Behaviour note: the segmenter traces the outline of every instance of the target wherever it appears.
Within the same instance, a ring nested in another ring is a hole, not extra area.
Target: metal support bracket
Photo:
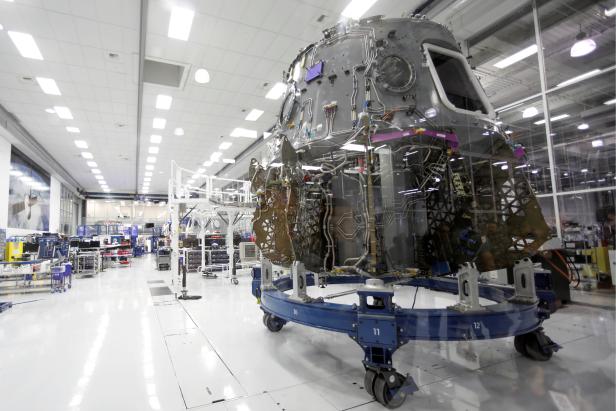
[[[515,294],[510,300],[520,303],[533,304],[537,302],[535,283],[534,267],[532,262],[529,258],[525,258],[517,261],[514,264],[513,270]]]
[[[478,282],[479,276],[479,272],[472,263],[467,262],[459,267],[458,276],[459,303],[448,308],[463,312],[472,311],[476,311],[484,309],[479,302],[479,286]]]
[[[289,298],[292,300],[304,302],[309,302],[310,298],[307,294],[307,287],[306,272],[304,264],[300,261],[294,261],[291,268],[291,274],[293,285],[293,290],[292,294]]]
[[[272,290],[276,288],[273,285],[273,269],[272,264],[270,260],[266,258],[262,258],[261,263],[261,290]]]

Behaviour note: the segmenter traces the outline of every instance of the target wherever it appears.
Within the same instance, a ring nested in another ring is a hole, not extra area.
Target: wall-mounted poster
[[[43,231],[49,231],[50,199],[50,176],[43,170],[31,161],[23,154],[14,148],[12,148],[11,155],[9,194],[8,227],[15,228]]]

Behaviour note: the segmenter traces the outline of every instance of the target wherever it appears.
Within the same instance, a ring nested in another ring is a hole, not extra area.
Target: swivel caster
[[[526,334],[519,335],[514,337],[514,346],[517,352],[530,359],[537,361],[546,361],[550,359],[554,352],[558,350],[560,346],[552,341],[548,336],[544,334],[543,329],[541,328]]]
[[[392,409],[400,407],[405,401],[408,394],[418,390],[411,378],[407,384],[407,378],[400,374],[394,371],[388,371],[378,372],[367,367],[364,379],[364,387],[368,393],[374,397],[380,404],[387,408]]]
[[[238,279],[236,278],[232,278],[231,281],[234,285],[238,285],[239,283]]]
[[[263,322],[269,331],[274,332],[279,332],[283,327],[285,323],[285,321],[271,314],[267,313],[265,313],[263,318]]]

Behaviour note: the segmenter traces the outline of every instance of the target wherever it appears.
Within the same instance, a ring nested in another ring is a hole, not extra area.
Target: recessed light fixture
[[[511,130],[507,130],[506,129],[505,134],[511,134],[514,132]]]
[[[589,129],[589,125],[586,123],[582,123],[577,126],[578,130],[585,130]]]
[[[73,119],[73,116],[69,108],[65,106],[54,106],[53,108],[58,117],[62,119]]]
[[[151,135],[150,138],[150,143],[154,144],[158,144],[161,143],[162,139],[162,136],[160,135]]]
[[[82,157],[86,159],[93,159],[93,157],[92,153],[88,152],[81,152]]]
[[[206,69],[202,68],[200,68],[195,71],[194,78],[197,83],[204,84],[209,82],[210,81],[210,77],[209,73]]]
[[[149,163],[156,163],[157,160],[156,157],[152,156],[150,156],[146,158],[146,162]]]
[[[524,109],[522,113],[522,117],[525,118],[531,118],[537,115],[538,113],[538,109],[535,107],[529,107],[525,109]]]
[[[230,142],[224,142],[220,144],[219,147],[220,150],[225,150],[231,147],[232,145],[232,143]]]
[[[54,79],[41,77],[36,77],[36,80],[39,85],[41,89],[45,94],[54,95],[61,95],[61,93]]]
[[[508,165],[502,165],[501,168],[501,170],[507,170],[509,168]]]
[[[236,162],[235,159],[222,159],[222,162],[225,163],[230,164],[234,164]]]
[[[566,113],[551,118],[551,120],[552,122],[560,120],[566,118],[570,117],[568,113],[567,115]],[[545,119],[544,119],[534,122],[535,125],[540,125],[545,123]]]
[[[616,7],[609,9],[605,9],[604,12],[605,16],[610,17],[616,14]]]
[[[150,146],[148,149],[148,153],[151,154],[158,154],[159,152],[159,147],[157,146]]]
[[[155,105],[157,109],[165,110],[169,110],[171,106],[172,100],[173,100],[171,96],[167,95],[160,94],[156,96],[156,101]]]
[[[99,169],[93,168],[95,169],[91,169],[91,172],[94,174],[101,174],[101,173],[100,169]]]
[[[149,171],[153,171],[155,167],[155,166],[151,164],[147,164],[146,166],[145,164],[145,169]]]
[[[596,148],[598,147],[602,147],[603,145],[603,140],[599,139],[598,140],[594,140],[590,143],[593,145],[591,146]]]
[[[377,0],[352,0],[345,8],[341,13],[342,16],[348,18],[357,20],[361,18],[367,11],[369,9],[375,4]]]
[[[612,99],[607,101],[606,101],[602,104],[607,105],[611,105],[616,104],[616,99]]]
[[[98,180],[104,180],[104,177],[101,175],[95,175],[94,177]]]
[[[199,168],[196,172],[196,173],[201,174],[205,172],[205,169],[203,168]]]
[[[222,154],[221,152],[215,152],[211,154],[210,159],[210,160],[214,162],[218,162],[219,161]]]
[[[66,128],[67,132],[74,133],[80,133],[80,129],[78,127],[68,126]]]
[[[583,173],[587,173],[588,171],[588,169],[584,168],[585,169],[581,169],[582,174]]]
[[[164,129],[166,126],[166,119],[162,118],[154,118],[153,120],[152,127],[156,129]]]
[[[236,128],[231,131],[230,136],[233,137],[239,137],[254,138],[256,139],[258,135],[256,130],[240,128]]]
[[[532,45],[527,47],[521,50],[506,58],[495,63],[494,66],[500,69],[505,68],[522,60],[532,55],[537,53],[537,44]]]
[[[98,166],[96,162],[92,161],[90,161],[86,162],[87,165],[92,168],[97,168]]]
[[[252,109],[245,118],[245,120],[250,121],[255,121],[265,112],[262,110],[256,109]]]
[[[150,171],[146,171],[144,174],[144,176],[149,177],[150,177],[154,174]]]
[[[601,70],[599,69],[595,69],[580,75],[572,78],[557,84],[556,87],[563,87],[576,83],[585,79],[593,76],[601,72]]]
[[[30,34],[26,33],[12,31],[8,31],[8,35],[21,55],[26,58],[34,59],[39,60],[43,60],[43,57],[34,39]]]
[[[55,110],[51,108],[47,108],[46,110],[45,108],[45,112],[49,113],[50,114],[55,114]]]
[[[302,165],[302,169],[308,171],[316,171],[321,170],[321,167],[318,166]]]
[[[86,141],[82,140],[74,140],[74,143],[77,148],[83,149],[87,149],[88,147],[88,145]]]
[[[108,188],[104,188],[103,191],[107,193],[109,193],[112,191]]]
[[[144,182],[151,182],[151,177],[144,177]]]
[[[178,7],[174,7],[171,11],[168,30],[168,37],[185,41],[187,41],[189,37],[192,24],[194,16],[194,11],[186,8]]]
[[[178,136],[182,136],[184,135],[184,131],[183,128],[178,128],[180,127],[176,128],[175,127],[174,134],[174,135]]]
[[[265,98],[269,99],[276,100],[282,97],[286,91],[287,87],[284,83],[280,82],[277,82],[268,92],[265,97]]]
[[[204,167],[208,167],[212,165],[213,163],[212,161],[208,160],[206,161],[204,161],[203,165]]]

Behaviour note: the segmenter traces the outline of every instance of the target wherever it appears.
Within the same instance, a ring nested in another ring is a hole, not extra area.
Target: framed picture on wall
[[[35,164],[23,154],[12,147],[11,155],[9,192],[8,227],[14,228],[44,231],[49,231],[50,199],[50,175]]]

